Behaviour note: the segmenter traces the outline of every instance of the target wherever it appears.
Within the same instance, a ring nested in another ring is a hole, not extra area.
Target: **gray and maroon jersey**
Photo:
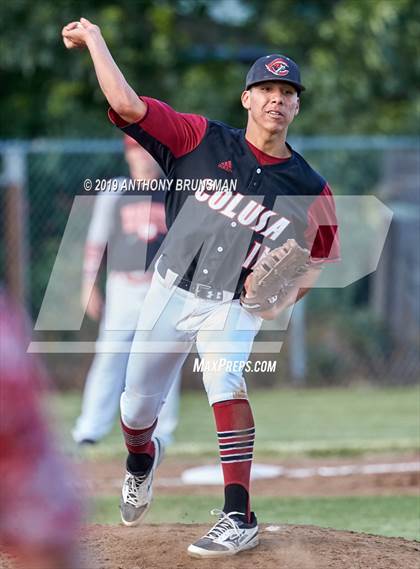
[[[159,268],[168,269],[192,282],[219,288],[239,295],[246,277],[259,257],[272,249],[281,245],[289,238],[294,238],[302,245],[310,249],[313,261],[333,261],[339,258],[338,240],[334,201],[328,184],[290,145],[291,158],[279,159],[263,153],[246,140],[244,131],[198,115],[179,113],[163,102],[143,97],[148,108],[145,117],[137,123],[128,124],[110,108],[109,115],[112,122],[143,146],[157,161],[172,184],[166,195],[166,220],[170,232],[162,247]]]

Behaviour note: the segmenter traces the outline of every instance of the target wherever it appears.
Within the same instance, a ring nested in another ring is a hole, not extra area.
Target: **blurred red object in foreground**
[[[23,312],[0,288],[0,544],[3,550],[12,556],[20,566],[30,569],[78,569],[76,559],[76,543],[81,516],[81,509],[76,493],[71,467],[56,449],[45,418],[43,414],[41,397],[47,386],[46,375],[38,359],[26,352],[29,341],[29,325]]]

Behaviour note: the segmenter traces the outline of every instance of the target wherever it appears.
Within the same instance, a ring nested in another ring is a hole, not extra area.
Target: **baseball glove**
[[[259,312],[271,309],[276,305],[282,304],[290,292],[296,285],[297,279],[302,277],[311,267],[309,250],[300,247],[294,239],[288,239],[282,246],[274,249],[257,262],[247,281],[247,289],[243,291],[240,300],[243,307],[251,312]]]

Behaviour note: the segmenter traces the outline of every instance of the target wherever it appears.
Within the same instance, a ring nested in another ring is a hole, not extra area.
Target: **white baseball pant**
[[[225,400],[247,398],[246,384],[241,369],[241,363],[248,361],[254,338],[262,323],[262,319],[245,311],[237,300],[232,300],[216,301],[198,298],[192,293],[176,287],[173,283],[177,275],[169,271],[164,279],[155,269],[152,282],[142,308],[128,363],[125,390],[121,397],[121,415],[126,427],[143,430],[153,424],[171,387],[179,373],[188,354],[195,343],[204,368],[203,380],[210,405]]]

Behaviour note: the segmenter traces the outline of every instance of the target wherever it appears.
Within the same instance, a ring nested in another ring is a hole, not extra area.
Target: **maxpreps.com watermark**
[[[129,192],[152,191],[167,191],[171,190],[178,191],[196,191],[219,192],[232,192],[236,191],[238,179],[231,179],[227,180],[219,179],[193,179],[188,178],[175,180],[166,178],[156,179],[94,179],[86,178],[83,182],[83,189],[87,192]]]
[[[201,373],[206,372],[218,372],[222,371],[227,373],[231,372],[238,373],[246,372],[263,373],[272,373],[276,372],[277,360],[259,360],[253,361],[249,360],[245,361],[239,360],[227,360],[226,358],[222,358],[211,360],[196,358],[194,358],[193,371]]]

